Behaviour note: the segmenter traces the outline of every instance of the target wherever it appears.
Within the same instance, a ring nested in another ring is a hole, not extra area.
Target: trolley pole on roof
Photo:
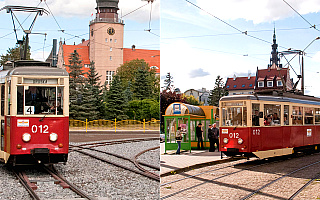
[[[44,13],[48,15],[49,13],[48,11],[43,8],[34,7],[16,6],[6,6],[2,8],[1,7],[0,11],[5,10],[9,13],[11,14],[14,28],[15,36],[16,34],[17,44],[23,45],[21,44],[23,44],[22,40],[18,40],[16,29],[15,20],[18,22],[19,26],[18,28],[22,28],[24,33],[26,34],[24,49],[23,53],[21,55],[22,60],[26,60],[27,56],[27,52],[29,44],[29,34],[33,34],[31,32],[33,28],[38,15],[42,16],[43,14]],[[28,30],[23,28],[22,25],[16,16],[13,11],[18,11],[27,12],[36,13],[36,15],[31,24]],[[33,33],[36,34],[44,34],[42,33]]]

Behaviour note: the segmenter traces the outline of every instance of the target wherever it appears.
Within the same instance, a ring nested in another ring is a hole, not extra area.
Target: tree
[[[186,103],[186,101],[185,97],[182,96],[184,95],[178,94],[175,92],[163,90],[160,94],[160,116],[161,116],[160,120],[161,126],[160,128],[163,133],[164,129],[164,119],[163,115],[165,115],[165,112],[167,108],[171,103],[178,102]]]
[[[151,99],[145,99],[143,100],[134,100],[129,102],[128,105],[128,110],[127,114],[129,117],[129,118],[137,120],[141,120],[145,119],[146,121],[150,121],[152,118],[159,119],[160,110],[159,103],[158,101]]]
[[[143,59],[139,60],[140,59],[136,59],[128,62],[126,62],[117,69],[117,74],[120,78],[123,87],[127,89],[129,81],[132,85],[131,90],[133,92],[133,96],[135,96],[136,95],[134,90],[136,85],[134,84],[141,84],[139,83],[135,83],[137,79],[138,80],[141,81],[140,77],[138,78],[137,76],[140,76],[142,71],[144,75],[143,75],[146,82],[142,84],[145,84],[148,88],[148,96],[149,94],[149,89],[151,92],[149,97],[142,97],[145,98],[151,98],[157,100],[159,100],[160,83],[160,77],[155,75],[155,69],[150,69],[149,64],[144,61]],[[137,95],[141,98],[139,94]]]
[[[173,82],[172,78],[173,80],[173,78],[170,73],[169,71],[166,76],[166,79],[164,81],[164,85],[163,89],[166,91],[172,91],[174,87],[172,84]]]
[[[210,91],[210,94],[208,98],[208,104],[211,105],[215,106],[219,106],[219,101],[221,97],[228,95],[228,91],[225,87],[225,85],[223,81],[221,80],[224,79],[219,76],[221,75],[218,75],[216,79],[214,89]]]
[[[146,70],[139,68],[136,73],[133,85],[133,95],[134,99],[138,100],[149,99],[152,97],[152,87],[150,81],[147,79],[151,78],[148,76],[148,72]]]
[[[87,83],[85,87],[86,90],[88,90],[92,91],[92,94],[93,96],[91,100],[93,104],[93,105],[92,109],[96,111],[98,113],[93,117],[96,117],[92,119],[100,119],[104,118],[105,114],[105,107],[103,103],[102,89],[101,90],[100,81],[100,77],[101,77],[96,70],[94,62],[93,61],[90,63],[89,70],[86,74],[87,74]]]
[[[74,52],[70,54],[69,59],[69,65],[66,66],[68,66],[70,70],[69,75],[69,94],[70,100],[69,113],[69,117],[72,119],[83,119],[82,112],[86,112],[83,110],[87,109],[82,106],[83,94],[83,84],[85,80],[83,75],[84,75],[82,70],[80,69],[83,67],[82,62],[79,57],[79,55],[75,49]]]
[[[17,45],[13,48],[9,48],[7,51],[6,55],[1,55],[0,61],[0,65],[2,66],[8,61],[14,61],[21,60],[20,48],[22,50],[24,49],[24,45],[25,37],[23,37],[23,45],[19,46]],[[31,56],[30,50],[30,46],[28,46],[27,55],[27,60],[31,60],[30,56]]]
[[[118,75],[115,75],[110,85],[109,91],[106,94],[106,99],[104,99],[105,103],[106,111],[107,120],[108,119],[112,120],[116,118],[119,120],[123,120],[129,118],[126,114],[127,106],[127,104],[125,100],[123,89],[120,79]]]
[[[194,97],[195,96],[189,95],[191,96],[182,96],[186,99],[184,101],[188,104],[194,105],[199,106],[197,105],[201,105],[204,103],[200,103],[199,100]]]

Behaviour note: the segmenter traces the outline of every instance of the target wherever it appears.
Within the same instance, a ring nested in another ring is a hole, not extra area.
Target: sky
[[[255,75],[257,68],[265,70],[270,62],[271,50],[274,28],[279,52],[285,51],[289,49],[304,50],[306,54],[304,58],[305,94],[320,97],[320,89],[318,88],[320,76],[320,40],[315,40],[320,34],[320,0],[307,0],[303,1],[293,0],[227,0],[223,1],[211,0],[161,0],[160,14],[161,20],[161,39],[160,43],[161,51],[161,84],[163,85],[165,77],[169,71],[173,78],[174,86],[183,92],[189,89],[198,89],[205,88],[212,91],[217,75],[221,76],[226,83],[227,77]],[[287,67],[286,59],[291,60],[290,77],[297,81],[297,75],[301,74],[299,56],[288,55],[280,58],[280,63]],[[302,88],[299,83],[297,88]],[[315,25],[316,29],[310,27]]]
[[[44,1],[36,0],[0,0],[0,9],[7,5],[36,7],[37,6],[44,8],[50,12],[50,14],[37,17],[35,24],[32,30],[34,34],[30,35],[31,57],[36,60],[45,60],[51,51],[53,39],[65,41],[67,45],[80,44],[82,39],[89,39],[89,22],[94,19],[96,11],[95,9],[97,5],[95,0],[48,0]],[[120,10],[118,11],[119,17],[123,19],[125,24],[124,29],[124,48],[130,48],[134,44],[137,49],[147,49],[160,50],[160,0],[155,0],[152,4],[144,0],[119,0],[119,6]],[[16,46],[16,37],[13,30],[13,25],[10,13],[6,13],[6,9],[0,12],[0,55],[5,54],[8,49]],[[24,29],[28,30],[35,15],[33,12],[28,18],[29,13],[19,12],[14,12]],[[17,32],[18,39],[22,39],[23,33],[20,27]],[[19,26],[16,20],[15,22],[16,26]],[[151,29],[150,33],[145,30]]]

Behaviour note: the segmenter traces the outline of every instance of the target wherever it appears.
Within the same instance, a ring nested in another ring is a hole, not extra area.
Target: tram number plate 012
[[[229,133],[229,137],[232,138],[238,139],[239,137],[239,133]]]
[[[39,133],[37,132],[42,133],[49,133],[48,129],[49,129],[48,125],[42,125],[36,126],[38,125],[32,125],[31,129],[32,133]]]
[[[253,135],[260,135],[260,129],[253,129]]]

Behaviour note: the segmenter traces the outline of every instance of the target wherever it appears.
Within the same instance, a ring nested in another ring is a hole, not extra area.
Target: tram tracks
[[[114,141],[94,143],[87,144],[83,144],[75,146],[75,145],[71,146],[73,152],[74,151],[86,155],[90,157],[98,160],[115,166],[144,176],[156,181],[160,181],[160,167],[144,162],[138,161],[137,158],[144,153],[155,150],[160,148],[160,146],[147,149],[140,152],[134,156],[135,157],[130,158],[114,153],[97,149],[94,148],[114,144],[121,144],[131,142],[151,141],[150,137],[149,139],[141,139]],[[115,159],[119,161],[114,161]],[[96,152],[94,153],[91,152]]]
[[[67,180],[52,166],[49,167],[44,165],[39,165],[37,166],[39,171],[44,172],[48,175],[54,179],[50,181],[50,178],[46,178],[46,180],[40,179],[35,179],[34,175],[30,180],[31,174],[27,175],[27,174],[24,168],[18,167],[11,168],[11,169],[14,174],[19,180],[22,185],[27,191],[30,195],[32,199],[38,200],[42,200],[41,199],[41,191],[39,195],[36,191],[38,188],[37,184],[39,183],[37,182],[54,182],[55,184],[59,184],[63,189],[68,188],[74,192],[79,197],[91,200],[95,200],[96,199],[90,196]],[[42,199],[47,199],[47,197],[43,197]]]
[[[229,198],[234,199],[260,199],[266,197],[277,199],[292,199],[295,197],[309,185],[320,177],[320,174],[315,175],[311,175],[313,178],[302,186],[300,177],[307,177],[304,174],[304,170],[317,171],[312,168],[319,167],[320,161],[316,162],[311,162],[309,161],[296,166],[291,166],[286,170],[286,173],[281,172],[277,172],[277,169],[272,169],[274,165],[279,166],[283,165],[283,162],[277,161],[270,162],[267,162],[263,164],[259,164],[230,172],[223,172],[225,169],[234,167],[236,164],[220,167],[193,175],[160,184],[162,193],[161,199],[173,199],[178,197],[182,198],[184,194],[188,194],[189,198],[191,193],[202,190],[205,191],[203,188],[210,186],[216,190],[212,196],[202,196],[202,198],[219,199]],[[286,183],[283,178],[288,178],[292,181],[300,181],[299,183],[288,186],[291,191],[287,194],[276,194],[272,192],[277,188],[280,192],[282,188],[281,185]],[[268,190],[264,190],[264,189],[283,179],[284,183],[280,183],[280,185],[276,185],[275,188],[271,188]],[[222,175],[209,179],[210,175],[203,175],[208,173],[211,172]],[[217,188],[224,188],[224,189],[220,196]],[[255,175],[256,177],[249,178],[244,175],[246,173],[251,176]],[[189,182],[183,182],[178,184],[176,183],[184,180],[188,181],[189,178]],[[242,181],[239,177],[245,177]],[[265,181],[255,181],[260,179]],[[249,162],[246,162],[239,165],[242,165]],[[169,190],[173,190],[169,194]],[[292,168],[294,170],[288,170]]]

